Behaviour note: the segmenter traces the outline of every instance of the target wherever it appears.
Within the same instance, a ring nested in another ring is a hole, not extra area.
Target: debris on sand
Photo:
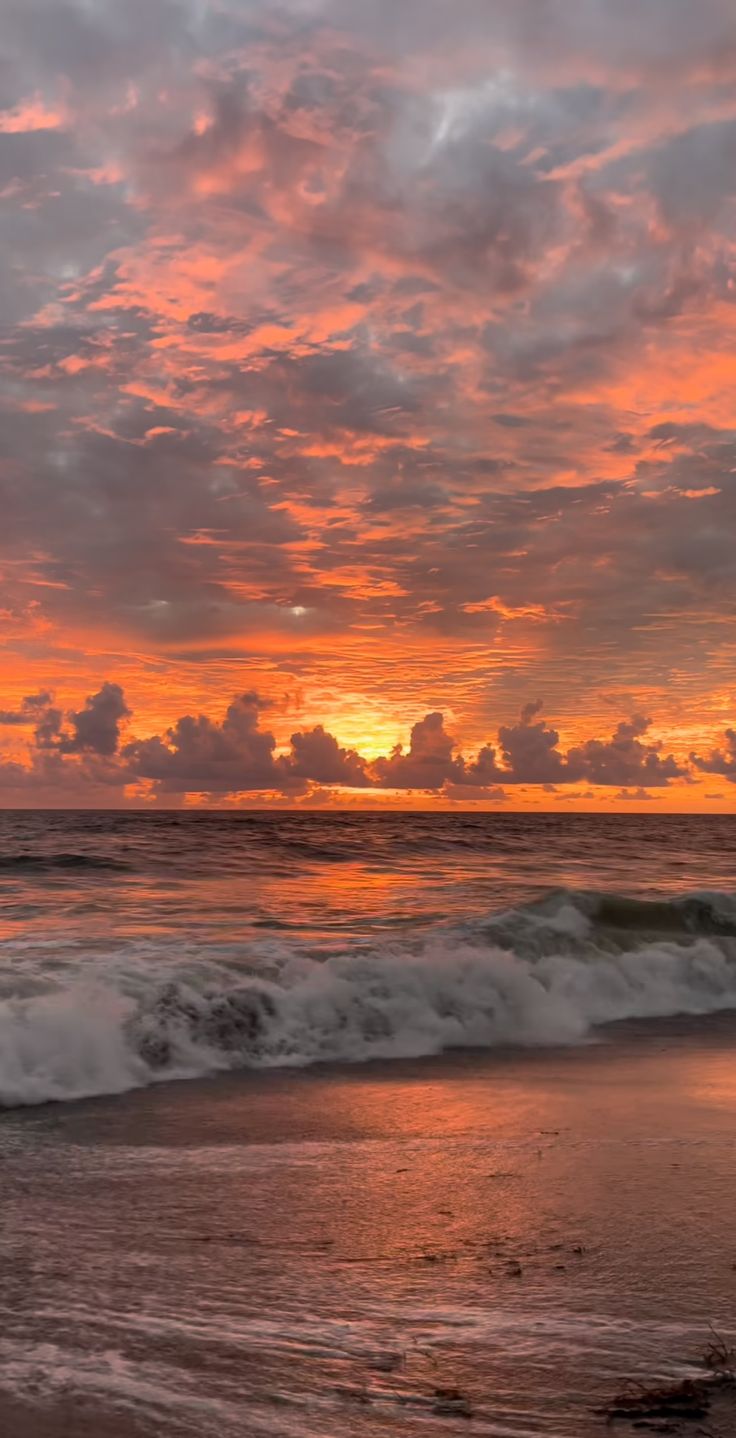
[[[636,1389],[632,1387],[617,1395],[609,1405],[598,1411],[611,1422],[620,1419],[634,1420],[639,1419],[700,1419],[706,1417],[710,1404],[707,1381],[686,1379],[679,1382],[651,1388]]]
[[[727,1373],[736,1381],[736,1351],[715,1329],[711,1323],[710,1329],[711,1336],[703,1351],[702,1360],[705,1367],[714,1372]]]
[[[469,1419],[473,1416],[473,1410],[469,1400],[458,1388],[452,1387],[447,1388],[441,1387],[435,1389],[434,1394],[435,1401],[432,1408],[433,1413],[439,1416],[448,1416],[461,1417]]]
[[[382,1353],[377,1354],[369,1365],[371,1369],[378,1372],[391,1373],[404,1365],[406,1361],[406,1354],[402,1352],[393,1352],[387,1351]]]
[[[722,1400],[736,1408],[736,1350],[710,1325],[710,1338],[701,1353],[699,1363],[707,1370],[704,1376],[673,1381],[650,1387],[631,1381],[622,1392],[604,1407],[595,1411],[610,1424],[623,1419],[634,1429],[663,1433],[709,1433],[711,1429],[683,1427],[692,1423],[699,1423],[710,1414],[714,1401]]]
[[[686,1379],[649,1388],[631,1385],[603,1408],[595,1410],[611,1424],[622,1419],[638,1430],[675,1433],[682,1431],[679,1426],[683,1422],[699,1422],[708,1416],[715,1392],[728,1389],[736,1392],[736,1375],[730,1371],[712,1372],[703,1378]]]

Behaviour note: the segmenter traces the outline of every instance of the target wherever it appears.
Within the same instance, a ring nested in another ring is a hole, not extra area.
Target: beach
[[[3,1187],[0,1413],[8,1430],[28,1438],[148,1438],[190,1434],[409,1435],[464,1431],[500,1435],[594,1435],[605,1422],[596,1412],[627,1380],[685,1376],[714,1328],[732,1332],[736,1283],[733,1206],[736,1155],[733,1015],[614,1026],[600,1040],[564,1050],[469,1052],[432,1059],[261,1073],[155,1086],[126,1096],[9,1112],[0,1123]]]

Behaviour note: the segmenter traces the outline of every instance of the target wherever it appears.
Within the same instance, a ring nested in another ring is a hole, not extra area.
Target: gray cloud
[[[637,692],[632,708],[688,703],[720,671],[723,631],[734,610],[735,435],[717,422],[723,380],[706,381],[694,360],[722,346],[724,305],[733,302],[734,32],[731,0],[632,0],[461,0],[287,1],[275,12],[262,0],[203,5],[194,0],[10,0],[4,15],[0,83],[2,389],[0,539],[10,662],[24,665],[31,635],[53,677],[85,643],[131,655],[131,667],[186,658],[198,666],[236,652],[259,687],[257,636],[286,683],[310,677],[340,637],[346,683],[406,710],[403,664],[385,664],[389,648],[439,648],[447,703],[476,726],[492,703],[512,714],[532,687],[579,712],[604,685]],[[400,755],[394,775],[445,773],[445,783],[500,783],[499,774],[570,775],[553,730],[532,715],[473,761],[439,745]],[[574,763],[672,778],[666,756],[638,753],[615,736]],[[49,702],[37,740],[50,751],[85,741]],[[361,764],[330,756],[313,736],[295,767],[361,773]],[[697,373],[710,423],[681,424],[685,376]],[[423,713],[427,665],[411,691],[412,712]],[[35,724],[19,709],[5,724]],[[529,609],[539,642],[526,644]]]
[[[509,781],[521,783],[554,783],[570,779],[576,782],[581,776],[581,772],[573,766],[571,770],[565,758],[558,750],[559,734],[542,719],[536,718],[542,707],[541,700],[524,706],[518,725],[502,726],[499,731],[499,739],[504,762],[509,772]]]
[[[606,785],[661,787],[685,774],[686,770],[677,764],[672,755],[661,756],[661,743],[642,744],[641,739],[651,725],[652,720],[636,714],[630,721],[621,721],[610,741],[589,740],[579,747],[571,750],[568,755],[568,765],[573,770],[578,769],[590,783]]]
[[[620,722],[609,740],[592,738],[562,753],[558,733],[541,715],[541,700],[525,705],[517,723],[499,726],[497,747],[483,744],[475,756],[461,752],[438,710],[413,724],[406,749],[399,743],[391,753],[372,762],[344,745],[322,725],[292,733],[289,749],[279,755],[274,734],[260,724],[270,705],[252,691],[233,698],[220,722],[204,714],[182,716],[162,735],[130,739],[120,748],[120,724],[132,717],[121,686],[108,681],[78,710],[63,712],[45,691],[28,697],[19,710],[3,711],[0,721],[14,727],[34,725],[26,764],[6,760],[2,782],[8,787],[66,792],[77,782],[85,789],[119,788],[147,781],[158,795],[195,793],[215,796],[269,790],[295,796],[311,785],[419,790],[455,799],[505,801],[504,785],[540,785],[546,793],[579,782],[620,789],[619,797],[631,797],[633,791],[663,787],[689,774],[658,742],[644,742],[652,721],[640,715]],[[728,751],[716,750],[706,759],[691,755],[694,768],[736,779],[736,731],[727,730]]]
[[[405,752],[401,744],[395,748],[390,757],[378,759],[373,766],[379,783],[388,788],[440,790],[446,782],[462,782],[465,775],[464,759],[454,754],[455,743],[445,730],[443,714],[435,712],[427,715],[412,727],[409,748]]]
[[[72,729],[71,734],[60,738],[58,744],[59,752],[73,754],[94,754],[108,758],[117,752],[120,739],[120,725],[122,720],[130,716],[130,711],[126,705],[122,688],[118,683],[106,682],[96,694],[89,697],[81,710],[69,713],[67,717]]]
[[[291,754],[281,761],[285,776],[315,781],[319,784],[364,787],[370,784],[366,761],[356,752],[340,746],[336,738],[321,725],[317,725],[312,730],[294,733],[291,737]]]
[[[441,713],[431,713],[412,728],[410,747],[405,753],[399,745],[390,758],[377,760],[373,768],[380,782],[387,787],[438,789],[449,786],[455,791],[466,785],[469,791],[489,789],[498,784],[551,785],[584,782],[602,786],[635,786],[662,787],[688,772],[670,756],[662,756],[660,743],[645,744],[640,741],[652,722],[638,715],[620,722],[610,740],[591,739],[563,754],[559,748],[559,733],[540,716],[541,700],[525,705],[517,724],[500,726],[498,737],[501,764],[494,746],[484,746],[473,761],[457,752],[454,740],[447,733]]]
[[[221,724],[203,715],[182,717],[167,733],[164,739],[158,736],[129,743],[123,751],[131,780],[140,778],[154,781],[162,791],[181,793],[189,791],[217,794],[278,787],[281,776],[274,760],[275,740],[273,734],[258,728],[262,706],[256,694],[248,693],[233,699]]]
[[[52,701],[52,696],[47,690],[38,693],[30,695],[24,697],[18,710],[0,710],[0,725],[13,726],[24,726],[37,723],[41,714],[49,707]]]
[[[669,139],[652,154],[649,165],[649,180],[664,219],[667,223],[688,234],[711,227],[718,220],[720,212],[736,192],[736,119],[686,129]]]
[[[708,756],[703,757],[693,753],[690,757],[693,766],[702,772],[721,775],[736,784],[736,730],[729,728],[725,732],[725,748],[713,750]]]

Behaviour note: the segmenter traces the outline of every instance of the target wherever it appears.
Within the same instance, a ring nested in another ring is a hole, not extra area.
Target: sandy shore
[[[711,1324],[734,1338],[736,1285],[733,1195],[736,1176],[736,1032],[732,1017],[704,1022],[621,1028],[596,1046],[554,1052],[473,1054],[360,1068],[240,1075],[216,1081],[168,1085],[119,1098],[6,1114],[0,1124],[4,1206],[0,1251],[0,1416],[5,1430],[22,1438],[232,1438],[266,1433],[310,1438],[474,1432],[506,1438],[590,1438],[606,1428],[594,1411],[632,1377],[645,1383],[688,1374]],[[736,1432],[731,1400],[723,1395],[708,1418],[706,1432]]]

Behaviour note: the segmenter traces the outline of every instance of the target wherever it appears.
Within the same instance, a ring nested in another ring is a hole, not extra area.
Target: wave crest
[[[625,1019],[705,1014],[736,1007],[736,906],[728,896],[697,896],[670,904],[648,905],[614,896],[561,894],[498,916],[479,929],[443,929],[421,942],[348,952],[320,961],[288,946],[250,954],[248,971],[203,960],[185,965],[173,963],[138,962],[117,954],[83,977],[73,970],[34,972],[27,991],[0,1002],[0,1103],[10,1106],[120,1092],[160,1080],[200,1076],[235,1068],[289,1066],[430,1055],[449,1049],[518,1045],[537,1046],[580,1042],[598,1026]]]

